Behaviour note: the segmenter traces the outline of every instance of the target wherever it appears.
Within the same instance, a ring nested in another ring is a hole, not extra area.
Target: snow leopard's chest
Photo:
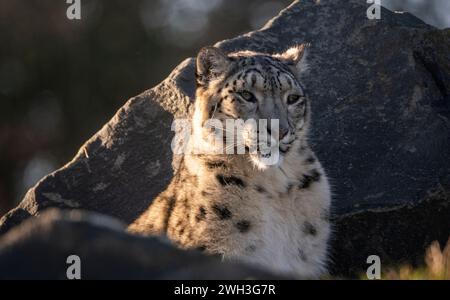
[[[318,216],[308,214],[308,209],[304,209],[306,206],[296,203],[300,201],[308,202],[314,200],[300,199],[297,194],[283,196],[277,199],[261,198],[259,204],[261,213],[255,223],[259,224],[260,228],[258,228],[253,236],[243,237],[237,237],[243,240],[243,244],[250,244],[255,245],[253,253],[242,253],[242,258],[250,262],[265,266],[284,274],[289,273],[293,274],[310,273],[314,273],[317,261],[322,261],[322,258],[328,237],[329,225],[320,220]]]
[[[300,173],[292,171],[287,167],[280,171],[249,174],[245,169],[225,168],[217,162],[208,164],[201,176],[192,176],[195,164],[185,172],[186,178],[181,177],[180,183],[184,187],[174,186],[173,193],[177,195],[170,213],[168,233],[171,239],[187,248],[203,249],[212,254],[219,254],[226,258],[236,258],[270,268],[281,273],[311,276],[319,274],[326,257],[326,248],[329,231],[329,223],[325,216],[330,204],[328,183],[319,164],[308,168],[295,167],[291,170],[304,170]]]

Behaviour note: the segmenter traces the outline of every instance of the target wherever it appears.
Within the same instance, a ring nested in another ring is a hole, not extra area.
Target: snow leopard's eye
[[[289,95],[287,99],[287,103],[288,105],[292,105],[298,103],[298,102],[302,102],[304,101],[304,97],[299,95],[291,94],[293,95]]]
[[[257,101],[256,97],[250,92],[248,91],[242,91],[237,93],[240,97],[246,101],[251,102],[253,103]]]

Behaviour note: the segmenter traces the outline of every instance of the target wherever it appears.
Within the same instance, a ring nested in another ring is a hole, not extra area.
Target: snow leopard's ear
[[[200,50],[197,56],[196,65],[196,77],[198,85],[207,85],[209,81],[215,79],[222,74],[227,71],[231,62],[230,58],[221,50],[215,47],[205,47]]]
[[[288,49],[283,53],[277,54],[273,56],[283,61],[291,68],[295,75],[300,75],[307,72],[309,67],[308,66],[307,58],[308,50],[311,44],[299,44],[301,45],[294,46]]]

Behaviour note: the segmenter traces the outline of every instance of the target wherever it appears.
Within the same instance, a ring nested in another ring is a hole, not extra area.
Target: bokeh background
[[[0,216],[20,201],[26,191],[45,175],[51,172],[73,157],[80,146],[114,115],[115,111],[129,98],[155,85],[165,78],[175,66],[185,58],[194,55],[203,46],[259,28],[268,20],[293,1],[290,0],[82,0],[81,20],[68,20],[66,16],[67,5],[65,0],[0,0]],[[450,27],[450,0],[383,0],[382,4],[392,10],[409,11],[428,23],[440,28]]]

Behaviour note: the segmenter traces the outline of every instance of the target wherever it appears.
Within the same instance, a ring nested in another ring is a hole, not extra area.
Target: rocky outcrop
[[[162,240],[145,238],[129,235],[124,230],[124,224],[113,218],[102,215],[75,210],[69,212],[50,209],[36,219],[26,221],[23,225],[13,229],[0,239],[0,279],[68,279],[67,273],[72,274],[69,267],[75,263],[68,258],[75,254],[79,259],[80,279],[193,279],[197,280],[214,279],[272,279],[276,277],[255,269],[231,263],[223,263],[219,257],[207,257],[199,253],[179,250]]]
[[[398,14],[382,9],[381,20],[370,20],[366,18],[367,5],[362,1],[323,0],[319,1],[296,1],[261,29],[217,44],[226,51],[247,49],[265,52],[277,52],[299,43],[311,42],[309,59],[310,71],[304,82],[312,100],[313,118],[312,143],[331,179],[334,195],[334,215],[336,230],[333,249],[334,272],[338,274],[353,275],[365,269],[367,255],[378,254],[384,262],[415,261],[422,255],[427,244],[435,238],[445,243],[450,233],[450,153],[450,30],[437,30],[409,14]],[[20,205],[3,217],[0,223],[0,233],[5,233],[25,219],[51,207],[88,210],[111,216],[128,223],[138,216],[157,194],[164,189],[172,175],[170,142],[174,134],[171,130],[172,118],[189,116],[194,93],[194,59],[187,59],[176,68],[167,79],[157,86],[129,100],[107,124],[82,147],[74,159],[61,169],[45,178],[29,191]]]

